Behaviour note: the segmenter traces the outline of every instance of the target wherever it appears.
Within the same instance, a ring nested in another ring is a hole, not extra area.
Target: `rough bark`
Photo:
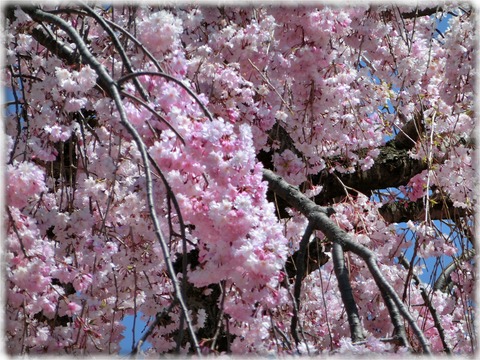
[[[425,207],[422,199],[415,201],[407,201],[407,200],[388,203],[379,208],[379,213],[387,223],[394,223],[407,222],[408,220],[417,221],[425,219]],[[453,219],[465,216],[470,215],[466,209],[453,206],[453,202],[448,199],[443,199],[440,197],[436,197],[431,199],[430,205],[428,209],[429,218],[432,220],[449,219]]]
[[[336,197],[345,195],[345,189],[343,185],[358,192],[360,192],[368,196],[375,190],[406,185],[412,177],[426,169],[426,163],[411,158],[406,149],[398,149],[391,143],[389,143],[380,148],[380,153],[376,159],[374,164],[369,170],[363,171],[357,171],[350,174],[330,173],[323,171],[319,174],[311,177],[313,185],[322,185],[324,190],[313,199],[317,204],[322,205],[331,204]]]
[[[299,185],[300,190],[315,185],[323,186],[322,192],[315,197],[314,201],[319,205],[326,206],[333,203],[335,198],[344,195],[346,190],[343,185],[369,196],[375,190],[406,185],[413,176],[427,168],[426,163],[411,158],[408,152],[415,144],[423,133],[422,117],[421,113],[415,113],[412,119],[408,121],[403,114],[400,115],[406,122],[395,138],[390,141],[380,148],[380,153],[374,164],[369,170],[363,171],[357,168],[355,172],[348,174],[342,174],[336,171],[332,173],[327,169],[310,177],[307,183]],[[277,152],[281,153],[287,148],[301,158],[302,154],[295,148],[293,141],[281,124],[277,123],[269,132],[269,144],[276,144]],[[272,159],[274,150],[267,152],[261,151],[257,157],[267,169],[274,170]],[[288,216],[284,211],[285,205],[280,199],[276,198],[270,192],[269,200],[277,202],[280,217]],[[336,159],[329,159],[329,161],[336,161]]]

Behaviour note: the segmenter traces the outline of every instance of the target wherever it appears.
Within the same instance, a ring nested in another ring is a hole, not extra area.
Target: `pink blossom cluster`
[[[256,159],[260,151],[271,151],[274,170],[295,186],[321,171],[340,174],[371,170],[383,146],[404,124],[396,110],[413,118],[414,112],[423,112],[424,133],[410,153],[411,158],[423,161],[427,167],[387,199],[358,194],[333,205],[333,221],[359,243],[374,251],[384,276],[394,288],[429,339],[434,353],[443,351],[436,324],[421,294],[421,285],[413,282],[397,257],[417,246],[411,272],[419,276],[425,273],[424,262],[435,260],[438,267],[448,264],[468,246],[460,235],[441,231],[431,219],[410,221],[403,232],[398,224],[387,224],[378,208],[396,200],[427,201],[434,194],[443,194],[465,215],[463,232],[471,231],[473,210],[476,202],[472,147],[468,145],[473,131],[473,21],[454,6],[449,29],[440,39],[435,37],[436,19],[427,15],[401,22],[392,6],[337,8],[288,7],[240,8],[195,7],[159,9],[148,6],[113,11],[96,8],[99,15],[126,29],[141,42],[142,47],[117,32],[133,70],[148,72],[120,85],[123,109],[167,182],[152,167],[154,206],[173,261],[180,261],[182,252],[181,225],[185,225],[187,252],[198,250],[198,264],[175,276],[202,290],[206,298],[211,295],[210,285],[221,286],[225,299],[217,304],[233,341],[229,350],[237,354],[349,353],[402,352],[407,351],[386,341],[394,330],[380,292],[363,260],[348,252],[346,256],[351,284],[366,334],[366,342],[352,345],[347,319],[331,260],[303,280],[300,307],[295,309],[292,303],[292,279],[286,279],[285,262],[297,250],[308,220],[295,210],[287,208],[288,218],[279,219],[274,203],[267,201],[267,183],[262,180],[263,165]],[[162,249],[155,234],[146,195],[145,164],[131,134],[122,126],[118,109],[100,86],[97,74],[88,64],[69,65],[36,40],[31,31],[37,24],[18,7],[4,37],[7,44],[5,82],[19,98],[18,110],[5,116],[7,143],[5,239],[7,348],[10,353],[118,354],[126,315],[143,316],[148,322],[173,303],[174,291]],[[453,288],[442,291],[424,283],[430,300],[440,317],[448,344],[455,353],[472,353],[471,308],[475,270],[467,261],[451,274]],[[126,66],[107,32],[93,18],[58,12],[74,29],[88,29],[88,49],[116,81],[126,75]],[[149,354],[175,350],[175,332],[182,323],[179,308],[172,310],[169,323],[156,328],[148,340],[152,345]],[[304,334],[296,350],[284,338],[296,310]],[[290,134],[294,148],[284,149],[271,130],[277,122]],[[199,305],[189,311],[198,332],[212,315]],[[63,30],[55,28],[55,36],[74,54],[77,47]],[[322,184],[306,189],[308,196],[322,191]],[[314,234],[325,243],[329,257],[328,240],[319,232]],[[172,205],[172,192],[178,202],[180,215]],[[191,344],[184,344],[181,351],[188,352]],[[156,65],[144,50],[156,57]],[[139,87],[148,95],[143,99]]]

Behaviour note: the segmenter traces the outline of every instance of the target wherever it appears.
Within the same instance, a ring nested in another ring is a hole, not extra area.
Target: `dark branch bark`
[[[370,197],[373,190],[384,189],[390,187],[397,187],[401,185],[406,185],[413,176],[426,169],[426,163],[411,158],[406,149],[398,149],[391,143],[389,143],[380,148],[380,153],[376,159],[374,164],[369,170],[363,171],[359,171],[349,174],[341,174],[337,173],[333,174],[323,171],[318,175],[312,177],[312,183],[315,185],[323,185],[323,191],[313,199],[317,204],[324,205],[331,203],[334,198],[345,194],[345,190],[341,184],[360,192]]]
[[[31,34],[35,40],[45,47],[52,53],[64,61],[66,64],[71,65],[75,64],[80,63],[80,58],[78,54],[70,47],[62,42],[56,39],[43,28],[39,25],[31,30]]]
[[[450,276],[454,270],[458,267],[460,263],[468,261],[472,259],[476,254],[475,249],[470,249],[457,258],[455,258],[453,262],[446,267],[439,276],[434,284],[434,290],[439,290],[443,292],[447,291],[449,285],[451,281]]]
[[[381,215],[387,223],[396,223],[405,222],[409,220],[415,221],[416,220],[421,220],[425,218],[425,209],[423,199],[420,199],[416,201],[401,200],[385,204],[379,209],[380,216]],[[471,215],[467,209],[456,207],[453,206],[453,202],[447,199],[443,201],[440,197],[431,202],[429,209],[429,216],[431,220],[450,219]]]
[[[312,181],[314,185],[322,185],[323,189],[321,193],[315,197],[315,202],[324,205],[329,203],[332,199],[345,193],[344,185],[368,196],[375,190],[406,185],[411,178],[415,175],[426,169],[426,163],[411,158],[407,151],[415,146],[424,131],[423,116],[422,112],[416,112],[410,121],[400,112],[399,116],[405,124],[396,136],[380,149],[380,154],[375,160],[374,164],[369,170],[363,171],[357,169],[353,174],[341,174],[336,172],[331,174],[326,171],[321,172],[318,176],[313,176]]]
[[[304,269],[305,267],[304,277],[323,266],[331,258],[325,254],[325,244],[322,244],[322,240],[316,236],[308,245],[306,252],[306,256],[303,257]],[[293,255],[288,257],[285,266],[288,278],[294,278],[297,274],[297,260],[299,249]]]
[[[391,297],[398,310],[403,317],[409,324],[421,344],[424,353],[430,354],[430,347],[425,336],[416,322],[393,288],[384,277],[378,265],[375,253],[363,245],[352,240],[350,236],[331,220],[329,218],[330,213],[329,208],[319,206],[309,199],[295,187],[289,184],[279,176],[267,169],[264,169],[263,174],[264,178],[268,183],[270,189],[275,192],[286,201],[292,207],[298,210],[319,230],[333,243],[341,245],[345,251],[351,251],[364,260],[367,265],[372,276],[381,292],[385,292],[387,296]]]
[[[31,29],[31,34],[35,40],[47,49],[53,54],[57,56],[65,62],[66,64],[71,65],[75,64],[80,63],[79,54],[75,52],[72,48],[55,38],[53,33],[49,33],[46,28],[41,26],[43,25],[39,24]],[[15,21],[14,6],[8,6],[5,10],[5,14],[7,19],[11,22]],[[26,12],[27,7],[21,7]]]
[[[412,19],[420,17],[429,16],[433,15],[439,12],[444,12],[443,8],[440,6],[430,7],[426,7],[420,10],[417,6],[414,10],[410,11],[400,11],[400,9],[394,10],[393,8],[380,12],[380,16],[387,21],[391,21],[395,18],[395,14],[399,14],[402,19]]]
[[[416,113],[411,121],[407,121],[395,138],[380,148],[380,153],[372,167],[366,171],[358,169],[353,174],[342,174],[338,172],[331,173],[327,170],[322,171],[318,174],[311,176],[308,182],[299,186],[300,189],[309,188],[311,184],[324,186],[322,192],[313,199],[316,203],[324,206],[332,203],[336,197],[345,195],[345,190],[341,184],[363,193],[368,196],[375,190],[404,185],[415,175],[426,169],[426,163],[411,158],[408,152],[419,138],[423,128],[420,113]],[[289,149],[298,156],[302,156],[295,147],[293,141],[287,132],[280,124],[276,124],[269,132],[269,144],[276,143],[279,152]],[[272,159],[273,151],[266,152],[260,151],[258,158],[267,169],[273,170],[273,164]],[[281,217],[287,217],[286,213],[281,211],[285,208],[285,204],[280,201],[278,205]],[[278,199],[273,199],[270,193],[269,200],[278,202]]]
[[[418,17],[429,16],[430,16],[439,12],[443,12],[443,8],[441,6],[437,6],[435,7],[429,7],[422,9],[416,9],[412,11],[408,12],[402,12],[401,15],[403,19],[410,19]]]
[[[291,324],[291,332],[297,346],[299,345],[300,341],[297,331],[298,316],[298,312],[300,308],[300,300],[302,280],[304,276],[305,270],[305,263],[306,251],[309,240],[313,232],[313,225],[309,223],[301,240],[298,252],[296,258],[297,270],[297,274],[294,285],[294,300],[295,302],[294,307],[298,310],[294,312]]]
[[[337,278],[342,299],[347,315],[351,333],[352,343],[356,343],[365,339],[365,337],[363,328],[360,319],[350,283],[348,270],[345,264],[343,247],[339,243],[335,242],[332,245],[332,255],[334,267],[334,271]]]

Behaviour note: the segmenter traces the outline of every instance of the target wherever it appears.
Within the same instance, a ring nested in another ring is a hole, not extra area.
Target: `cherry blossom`
[[[5,329],[9,354],[119,354],[121,339],[126,335],[125,315],[148,322],[142,333],[150,347],[144,355],[177,354],[308,355],[441,352],[469,354],[476,350],[475,332],[473,213],[476,204],[474,158],[474,25],[472,8],[450,4],[413,6],[365,5],[352,7],[308,6],[220,7],[186,6],[160,8],[148,5],[98,7],[53,4],[37,7],[15,6],[6,16],[4,85],[14,98],[5,115],[6,204],[4,213],[6,294]],[[355,340],[351,318],[356,316],[363,333],[360,340]],[[330,228],[318,228],[316,213],[328,219]],[[308,215],[299,204],[299,197],[315,206]],[[280,177],[273,186],[265,174],[270,170]],[[281,180],[290,184],[286,196],[279,191]],[[332,235],[332,231],[348,235],[348,243]],[[348,306],[345,295],[350,294],[357,314]],[[347,275],[348,290],[338,272],[343,269]],[[447,16],[448,28],[438,26]]]

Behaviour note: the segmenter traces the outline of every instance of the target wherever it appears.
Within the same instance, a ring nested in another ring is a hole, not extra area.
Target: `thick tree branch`
[[[332,203],[334,198],[345,194],[345,189],[341,184],[363,193],[368,196],[375,190],[406,185],[413,176],[426,169],[426,163],[411,158],[408,152],[419,138],[423,128],[420,113],[416,113],[413,119],[409,121],[402,127],[396,137],[380,148],[380,153],[376,159],[374,164],[369,170],[363,171],[359,169],[350,174],[343,174],[336,172],[330,173],[327,169],[311,176],[307,183],[299,185],[301,189],[308,188],[312,185],[321,185],[324,189],[313,199],[317,204],[325,206]],[[278,122],[269,132],[270,142],[275,143],[280,153],[286,149],[290,150],[300,157],[302,156],[295,147],[293,141],[288,133]],[[258,158],[267,169],[273,169],[272,151],[266,152],[260,151]],[[278,209],[282,210],[285,206],[280,202]],[[281,217],[287,216],[287,213],[280,212]],[[270,196],[269,200],[273,200]]]
[[[322,185],[324,190],[313,199],[318,204],[325,205],[331,203],[334,198],[345,194],[345,190],[341,184],[354,189],[369,196],[373,190],[384,189],[390,187],[397,187],[401,185],[406,185],[413,176],[426,169],[426,163],[419,160],[412,159],[406,149],[398,149],[391,143],[389,143],[380,148],[380,153],[376,159],[374,164],[369,170],[343,174],[337,173],[331,174],[326,171],[322,171],[319,175],[313,176],[311,181],[315,185]]]
[[[419,9],[418,6],[414,10],[408,11],[402,11],[397,7],[396,9],[392,8],[388,9],[384,11],[380,12],[380,16],[387,21],[391,21],[397,18],[395,16],[397,13],[403,20],[410,19],[414,19],[419,17],[430,16],[440,12],[444,11],[441,6],[436,6],[424,7],[423,9]]]
[[[31,34],[35,39],[39,43],[49,50],[53,54],[57,56],[69,65],[80,63],[79,53],[77,53],[70,47],[59,40],[55,39],[53,34],[48,32],[46,28],[43,28],[40,24],[31,30]]]
[[[429,16],[430,16],[439,12],[443,12],[443,8],[441,6],[437,6],[435,7],[428,7],[421,9],[416,8],[416,9],[409,12],[402,12],[401,15],[403,19],[410,19],[418,17]]]
[[[415,221],[425,219],[425,208],[423,198],[416,201],[400,200],[385,204],[379,208],[379,213],[387,223],[396,223],[405,222],[409,220]],[[446,199],[432,198],[431,204],[428,210],[429,216],[431,220],[452,219],[465,216],[470,215],[468,209],[453,206],[453,201]]]
[[[289,205],[302,213],[311,222],[315,225],[315,228],[323,232],[332,243],[336,243],[342,246],[344,250],[351,251],[365,261],[380,291],[385,293],[392,298],[397,308],[403,317],[409,324],[421,344],[424,353],[430,354],[430,347],[425,336],[403,302],[390,284],[383,275],[377,263],[377,259],[375,253],[363,245],[352,240],[352,238],[329,218],[330,212],[328,208],[319,206],[309,199],[297,188],[289,184],[279,176],[267,169],[264,169],[263,174],[264,178],[268,183],[270,189],[275,192],[286,201]]]
[[[412,159],[407,151],[414,147],[424,131],[423,116],[422,112],[416,112],[410,121],[403,114],[399,112],[399,116],[405,124],[396,136],[386,144],[380,148],[380,153],[376,159],[374,165],[369,169],[365,171],[358,169],[353,173],[349,174],[341,174],[336,172],[332,174],[323,171],[317,176],[312,177],[312,181],[314,185],[322,185],[323,189],[321,193],[315,197],[315,201],[319,204],[327,204],[334,198],[344,194],[345,190],[343,186],[354,189],[368,196],[375,190],[404,185],[415,175],[426,169],[426,164],[421,161]]]

